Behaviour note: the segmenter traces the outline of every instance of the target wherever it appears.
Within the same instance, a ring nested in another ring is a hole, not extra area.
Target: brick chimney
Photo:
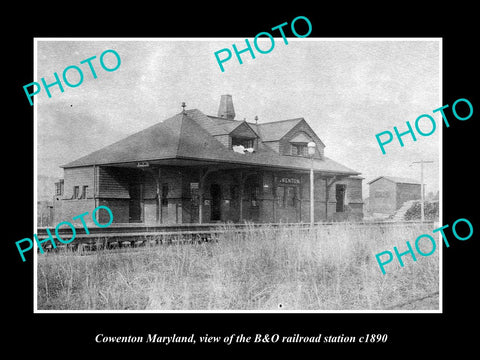
[[[220,105],[219,108],[218,113],[218,117],[225,118],[231,120],[235,119],[235,113],[233,104],[232,97],[231,95],[221,95]]]

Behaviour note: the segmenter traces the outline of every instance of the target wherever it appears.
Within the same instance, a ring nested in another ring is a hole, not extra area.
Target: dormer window
[[[250,148],[254,148],[255,139],[253,138],[244,138],[232,137],[232,147],[235,146],[243,146],[245,149]]]
[[[298,156],[304,156],[304,157],[308,156],[308,151],[307,144],[305,143],[299,143],[295,144],[291,144],[291,155]]]
[[[245,120],[241,122],[237,122],[230,124],[229,128],[231,129],[229,133],[230,139],[230,148],[235,152],[243,154],[252,153],[257,150],[258,142],[258,136],[252,128]]]
[[[256,144],[256,139],[254,138],[244,138],[232,137],[232,145],[231,147],[233,151],[242,154],[246,154],[255,152]]]

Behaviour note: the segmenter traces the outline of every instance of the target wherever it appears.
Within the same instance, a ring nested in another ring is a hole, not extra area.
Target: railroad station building
[[[314,173],[314,221],[332,221],[359,220],[363,218],[362,179],[359,173],[325,156],[325,145],[304,119],[298,118],[260,123],[236,119],[231,95],[222,95],[217,116],[206,115],[197,109],[184,110],[163,121],[92,153],[62,166],[65,177],[55,184],[54,209],[54,222],[64,221],[101,205],[106,205],[112,210],[114,223],[137,223],[157,225],[187,223],[242,222],[246,221],[268,223],[310,221],[310,189],[309,174],[312,166]],[[307,152],[308,142],[315,142],[315,154],[310,157]]]

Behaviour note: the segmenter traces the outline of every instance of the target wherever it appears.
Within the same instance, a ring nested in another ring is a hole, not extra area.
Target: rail
[[[88,246],[92,247],[107,247],[138,246],[148,243],[162,243],[176,241],[207,241],[216,235],[233,232],[242,233],[257,230],[291,229],[303,231],[308,231],[312,229],[310,223],[210,223],[206,224],[184,224],[162,225],[128,224],[113,224],[107,228],[89,227],[89,233],[87,234],[84,227],[75,227],[75,240],[68,247]],[[361,222],[323,222],[315,223],[313,228],[329,226],[353,226],[364,227],[368,226],[385,227],[390,227],[412,225],[433,225],[434,221],[400,221],[365,221]],[[48,238],[47,228],[54,234],[54,229],[46,227],[37,227],[37,236],[39,240]],[[73,234],[71,228],[59,228],[58,233],[61,238],[67,240],[71,238]],[[45,250],[51,249],[50,243],[46,243]]]

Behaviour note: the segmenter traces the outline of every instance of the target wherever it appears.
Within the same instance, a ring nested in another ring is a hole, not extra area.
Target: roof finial
[[[186,111],[185,112],[186,103],[184,102],[182,102],[182,105],[181,105],[183,109],[182,111],[185,115]]]
[[[255,116],[254,120],[255,118],[255,123],[257,126],[258,120],[258,116]]]

